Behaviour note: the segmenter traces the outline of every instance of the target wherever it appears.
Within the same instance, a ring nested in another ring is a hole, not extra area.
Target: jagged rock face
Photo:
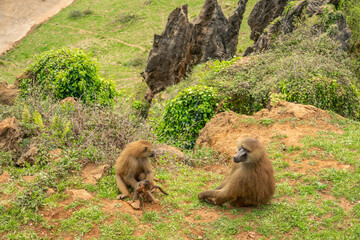
[[[149,54],[146,68],[144,73],[142,74],[151,91],[151,97],[155,94],[165,89],[167,86],[175,84],[179,82],[181,77],[185,76],[186,69],[189,62],[189,52],[192,28],[192,26],[188,20],[187,4],[175,9],[170,15],[164,32],[160,35],[155,35],[154,40],[153,47]]]
[[[255,5],[249,16],[248,21],[248,25],[249,25],[251,29],[251,33],[250,38],[256,42],[259,38],[264,29],[268,26],[268,24],[281,15],[283,11],[289,0],[259,0]]]
[[[285,13],[278,13],[271,15],[274,19],[278,17],[271,25],[267,25],[271,22],[266,18],[264,23],[259,23],[256,25],[250,25],[252,32],[253,38],[255,42],[254,46],[245,50],[244,57],[254,52],[258,53],[267,50],[270,46],[274,37],[280,34],[286,34],[291,33],[294,29],[294,23],[296,19],[300,19],[304,11],[308,18],[314,15],[322,15],[325,4],[331,3],[336,5],[339,4],[339,0],[302,0],[294,1],[290,0],[289,2],[294,2],[294,6]],[[351,31],[347,25],[345,16],[343,16],[338,18],[336,22],[337,28],[337,33],[332,36],[336,40],[340,41],[341,45],[340,48],[344,50],[348,49],[350,43]],[[259,0],[257,4],[257,8],[255,7],[249,18],[250,22],[257,21],[253,17],[262,15],[268,6],[272,6],[279,0]],[[266,28],[260,27],[262,28],[256,27],[266,25],[268,26],[266,30],[257,37],[258,30],[262,31]],[[265,18],[260,16],[260,20]],[[251,19],[251,15],[253,15]]]
[[[146,68],[142,75],[149,87],[150,91],[149,90],[146,97],[150,102],[152,97],[169,86],[180,82],[192,66],[198,63],[206,61],[209,59],[218,59],[222,60],[231,58],[235,53],[237,48],[238,34],[246,4],[248,0],[240,0],[236,9],[230,17],[226,18],[216,0],[206,0],[202,10],[198,17],[193,22],[189,22],[188,17],[187,3],[175,9],[170,15],[164,32],[160,35],[155,35],[154,40],[153,47],[149,54]]]

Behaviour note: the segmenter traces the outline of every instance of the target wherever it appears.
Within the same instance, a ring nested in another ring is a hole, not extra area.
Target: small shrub
[[[34,86],[39,86],[42,96],[45,98],[50,95],[59,100],[69,97],[74,97],[81,100],[86,103],[97,103],[104,105],[112,103],[114,98],[117,94],[115,88],[115,83],[101,78],[99,72],[99,65],[90,55],[79,49],[74,49],[65,48],[55,51],[48,51],[39,56],[36,61],[27,68],[27,72],[31,72],[33,77],[21,81],[20,88],[24,97],[31,94]]]
[[[71,19],[75,19],[89,15],[90,15],[94,12],[93,11],[89,9],[86,9],[82,11],[78,10],[74,10],[69,13],[69,18]]]
[[[200,85],[198,86],[193,86],[185,89],[178,94],[175,98],[168,102],[161,118],[160,124],[157,128],[157,133],[160,141],[165,141],[173,143],[179,147],[183,147],[188,149],[193,147],[199,132],[211,118],[214,114],[220,100],[215,88]]]

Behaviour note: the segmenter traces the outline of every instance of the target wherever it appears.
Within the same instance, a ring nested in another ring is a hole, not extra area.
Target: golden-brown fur
[[[248,137],[238,139],[237,152],[234,157],[234,162],[227,176],[223,180],[219,187],[214,190],[210,190],[199,193],[198,197],[210,203],[216,204],[220,205],[229,202],[238,207],[245,206],[253,206],[267,203],[273,195],[275,190],[275,181],[273,168],[263,145],[258,140]]]
[[[156,185],[152,185],[149,180],[144,179],[146,180],[139,181],[134,189],[133,197],[132,199],[132,203],[134,203],[140,197],[144,200],[147,196],[148,201],[153,202],[158,202],[158,201],[151,193],[151,191],[155,189],[159,189],[160,191],[166,195],[168,195],[168,193],[163,190],[160,186]]]
[[[150,157],[154,156],[155,152],[151,143],[145,140],[141,140],[134,142],[130,143],[125,147],[116,161],[115,167],[116,173],[115,175],[118,188],[122,194],[118,198],[122,199],[130,196],[128,186],[135,188],[138,181],[145,180],[145,179],[149,180],[151,184],[153,184],[154,174],[153,168],[151,165],[149,158]]]

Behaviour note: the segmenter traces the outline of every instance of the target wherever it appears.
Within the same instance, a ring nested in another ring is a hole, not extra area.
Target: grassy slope
[[[189,18],[193,19],[199,13],[204,0],[186,1],[187,0],[159,1],[144,1],[140,0],[128,1],[121,1],[105,0],[101,1],[91,0],[78,0],[47,22],[38,27],[13,50],[0,58],[0,80],[12,83],[17,75],[21,74],[37,54],[52,49],[57,49],[65,46],[85,49],[88,52],[93,52],[100,62],[103,76],[117,81],[119,87],[130,86],[135,82],[141,81],[140,72],[144,69],[148,54],[152,46],[154,33],[159,34],[164,30],[168,16],[175,8],[187,3],[189,12]],[[252,43],[248,38],[249,27],[247,25],[247,16],[243,21],[245,26],[241,28],[239,49],[243,50]],[[218,1],[227,16],[235,9],[237,1],[230,0]],[[76,19],[70,19],[69,14],[76,9],[82,11],[86,9],[92,10],[93,14]],[[249,4],[246,14],[248,14],[256,1],[252,0]]]
[[[0,184],[0,239],[66,239],[70,238],[87,239],[197,239],[236,239],[256,238],[293,239],[358,239],[360,232],[360,199],[359,184],[360,124],[349,120],[329,119],[331,123],[340,127],[346,132],[342,135],[330,132],[322,132],[318,135],[305,138],[300,146],[284,151],[281,144],[281,135],[270,144],[267,149],[274,164],[276,174],[277,188],[272,204],[253,209],[234,209],[210,205],[197,201],[197,194],[202,189],[216,186],[221,180],[226,167],[217,164],[212,171],[201,167],[192,167],[164,158],[158,161],[156,167],[156,176],[165,182],[160,184],[169,192],[170,196],[156,195],[160,200],[160,205],[147,204],[144,211],[129,211],[126,203],[113,200],[118,193],[112,171],[95,186],[82,184],[79,174],[72,174],[59,181],[56,192],[50,196],[36,196],[44,199],[44,206],[38,212],[9,206],[23,190],[31,185],[21,177],[29,175],[46,176],[48,169],[37,165],[27,168],[18,168],[7,166],[4,170],[10,173],[12,178],[6,182]],[[114,78],[122,87],[140,80],[139,73],[143,67],[148,51],[151,47],[153,34],[161,32],[166,22],[166,18],[171,10],[185,1],[157,1],[148,6],[144,5],[145,1],[91,1],[77,0],[76,3],[36,30],[12,51],[0,59],[6,64],[0,68],[0,80],[13,81],[15,75],[20,74],[36,53],[63,46],[79,47],[93,52],[102,64],[103,76]],[[349,165],[351,169],[339,169],[328,168],[319,171],[297,172],[292,171],[287,161],[299,162],[314,158],[318,160],[331,159]],[[85,189],[94,195],[93,200],[73,200],[66,190],[72,188]],[[94,11],[93,15],[76,20],[66,18],[72,10],[82,10],[88,8]],[[125,24],[112,24],[118,17],[121,21],[123,14],[135,14],[140,17],[136,21]],[[190,17],[194,17],[201,7],[202,1],[189,1]],[[205,152],[198,157],[188,153],[193,162],[215,157]],[[1,163],[11,160],[8,154],[1,151]],[[140,46],[147,51],[121,44],[118,40]],[[222,4],[228,3],[232,6],[238,1],[218,1]],[[244,29],[239,38],[246,36]],[[2,117],[6,117],[5,111],[0,113]],[[244,44],[240,44],[238,49],[243,49]],[[62,163],[71,162],[68,158]]]

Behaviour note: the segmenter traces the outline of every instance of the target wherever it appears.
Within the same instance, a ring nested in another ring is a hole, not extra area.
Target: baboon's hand
[[[119,200],[126,199],[124,198],[131,197],[129,195],[125,194],[121,194],[119,195],[118,195],[116,199]]]

